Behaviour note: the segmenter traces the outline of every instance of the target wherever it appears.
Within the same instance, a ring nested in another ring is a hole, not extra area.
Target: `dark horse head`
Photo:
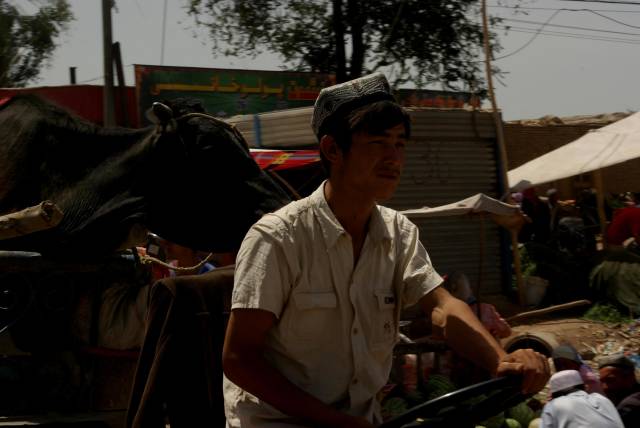
[[[63,221],[55,228],[0,242],[0,250],[29,250],[60,255],[105,255],[123,246],[132,229],[141,225],[161,236],[182,245],[202,250],[224,252],[236,249],[250,225],[265,213],[276,209],[289,201],[289,196],[256,165],[242,135],[231,125],[205,114],[197,104],[182,102],[155,105],[152,115],[157,125],[143,129],[102,128],[73,116],[67,112],[33,96],[14,97],[0,109],[0,215],[16,211],[51,199],[64,213]]]

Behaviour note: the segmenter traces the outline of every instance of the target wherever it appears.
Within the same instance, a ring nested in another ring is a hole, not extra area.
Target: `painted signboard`
[[[199,98],[208,112],[218,117],[227,117],[240,114],[250,114],[312,105],[321,89],[334,83],[334,76],[326,74],[299,72],[241,70],[144,65],[135,65],[136,91],[139,109],[142,116],[153,102],[182,97]]]
[[[335,77],[330,74],[299,72],[244,70],[183,67],[148,65],[135,65],[136,92],[140,123],[148,123],[143,114],[153,102],[182,97],[199,98],[208,112],[218,117],[228,117],[241,114],[251,114],[313,105],[315,100],[321,89],[335,83]],[[397,100],[405,106],[445,108],[461,108],[469,106],[479,106],[479,101],[471,93],[422,89],[400,89],[395,92]]]
[[[480,102],[479,98],[468,92],[462,92],[444,91],[425,89],[398,89],[395,93],[396,98],[401,105],[409,107],[453,108],[480,107]]]

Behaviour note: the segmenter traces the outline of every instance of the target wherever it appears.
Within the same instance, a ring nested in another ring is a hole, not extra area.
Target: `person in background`
[[[637,245],[640,244],[640,208],[633,205],[616,210],[613,215],[613,218],[607,229],[606,235],[607,243],[609,244],[622,246],[629,238],[633,238],[633,244]]]
[[[464,303],[452,297],[444,288],[419,238],[419,229],[399,212],[377,204],[391,198],[400,180],[411,127],[409,114],[395,101],[388,82],[380,72],[323,89],[315,103],[312,124],[329,178],[310,196],[293,202],[274,213],[263,216],[248,232],[237,255],[231,313],[223,350],[225,411],[228,427],[285,428],[303,427],[370,428],[381,422],[380,406],[375,397],[388,380],[402,309],[418,303],[449,345],[494,375],[522,374],[522,392],[531,393],[541,389],[549,378],[546,358],[530,349],[507,354]]]
[[[604,393],[616,406],[624,423],[627,428],[633,428],[640,427],[640,386],[637,381],[635,375],[635,365],[631,360],[622,354],[615,354],[602,360],[599,364],[599,373]]]
[[[549,223],[549,229],[551,233],[555,232],[559,220],[559,216],[560,206],[558,202],[558,192],[556,188],[551,188],[546,191],[547,199],[547,206],[549,213],[550,222]]]
[[[575,370],[563,370],[552,375],[549,382],[551,399],[543,408],[541,419],[540,428],[624,428],[621,418],[612,402],[604,396],[598,393],[587,393],[580,373]]]
[[[522,242],[534,241],[543,244],[547,244],[550,238],[551,213],[548,205],[538,196],[536,188],[532,186],[523,190],[523,197],[521,205],[522,212],[531,219],[531,223],[524,225],[519,234],[519,241]]]
[[[603,390],[600,383],[599,379],[590,367],[584,363],[577,351],[574,347],[568,344],[563,344],[553,349],[552,354],[553,363],[557,372],[567,370],[575,370],[579,372],[584,383],[586,392],[591,393],[595,392],[603,394]]]
[[[446,277],[444,287],[450,292],[452,296],[467,303],[488,331],[497,339],[505,338],[511,335],[511,328],[506,320],[499,314],[494,305],[487,303],[478,303],[472,291],[470,283],[467,277],[463,272],[455,271]]]

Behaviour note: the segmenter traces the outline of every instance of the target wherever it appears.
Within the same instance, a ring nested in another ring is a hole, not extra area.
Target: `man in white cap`
[[[375,397],[388,379],[402,309],[418,302],[457,352],[495,374],[523,374],[522,391],[534,392],[542,388],[548,379],[548,366],[544,357],[530,350],[520,350],[508,356],[477,319],[466,304],[454,298],[440,285],[442,280],[432,267],[428,256],[418,237],[418,229],[404,215],[376,204],[392,195],[399,181],[404,162],[404,152],[410,132],[410,116],[395,102],[385,77],[379,73],[323,89],[315,103],[312,127],[318,139],[322,160],[329,177],[311,196],[292,203],[273,214],[266,215],[249,230],[238,253],[231,313],[223,352],[225,408],[228,427],[370,427],[380,422],[380,409]]]
[[[615,407],[611,401],[599,393],[588,394],[585,390],[585,386],[579,372],[575,370],[565,370],[555,373],[550,379],[550,390],[552,398],[543,408],[540,428],[625,428]]]

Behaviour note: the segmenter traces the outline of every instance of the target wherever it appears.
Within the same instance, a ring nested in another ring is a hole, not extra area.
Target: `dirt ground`
[[[555,312],[547,315],[534,318],[528,318],[510,322],[513,331],[512,335],[502,341],[503,346],[509,351],[509,346],[519,342],[518,347],[535,347],[543,346],[550,350],[554,347],[563,344],[570,344],[577,350],[582,358],[597,374],[598,362],[602,358],[615,353],[623,352],[636,363],[636,367],[640,367],[640,319],[627,323],[619,323],[613,324],[586,320],[581,317],[590,306],[587,305],[572,309]],[[484,301],[494,304],[503,317],[508,318],[528,310],[514,303],[504,296],[490,296]],[[546,388],[535,397],[544,402],[549,394]],[[636,370],[636,376],[640,382],[640,370]]]
[[[611,324],[586,320],[581,317],[590,306],[586,305],[575,308],[558,311],[542,316],[526,318],[520,320],[510,321],[509,318],[529,310],[514,303],[505,296],[500,295],[486,296],[485,301],[494,305],[500,314],[509,321],[513,331],[513,335],[504,340],[503,344],[512,340],[515,335],[539,335],[554,342],[549,345],[568,343],[575,347],[579,352],[583,359],[588,360],[620,351],[625,351],[629,354],[640,353],[640,320],[626,324]]]

